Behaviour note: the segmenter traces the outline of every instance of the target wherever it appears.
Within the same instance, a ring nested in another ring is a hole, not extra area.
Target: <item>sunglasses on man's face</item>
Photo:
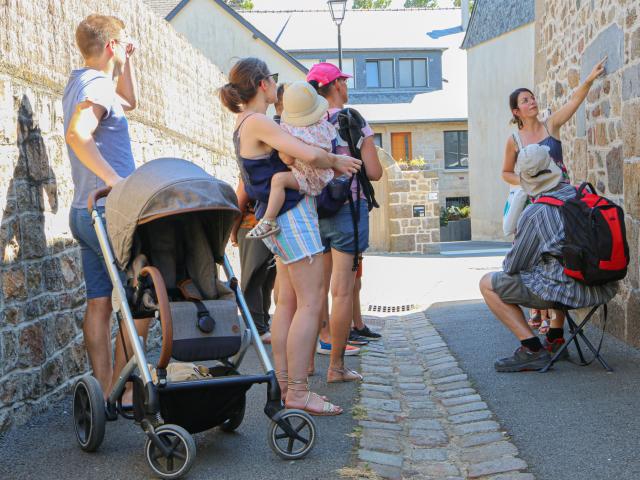
[[[264,79],[273,78],[274,82],[277,83],[278,83],[279,73],[272,73],[274,74],[267,75]]]

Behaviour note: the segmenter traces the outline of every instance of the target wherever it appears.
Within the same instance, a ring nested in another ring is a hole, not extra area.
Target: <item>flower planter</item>
[[[440,242],[464,241],[471,240],[471,227],[470,218],[454,221],[449,221],[447,225],[443,227],[440,227]]]

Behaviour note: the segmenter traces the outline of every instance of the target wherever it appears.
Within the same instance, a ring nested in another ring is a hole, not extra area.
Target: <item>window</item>
[[[451,169],[468,168],[468,131],[444,131],[444,151],[445,169]]]
[[[412,156],[411,133],[391,133],[391,140],[392,154],[393,158],[397,161],[407,161],[411,160]]]
[[[453,206],[461,208],[466,206],[470,206],[470,197],[447,197],[445,201],[446,203],[446,208],[452,207]]]
[[[343,58],[343,66],[342,70],[343,72],[352,76],[352,78],[347,79],[347,84],[348,88],[354,88],[355,86],[354,63],[354,59],[350,58]],[[339,65],[339,59],[327,59],[326,62],[331,63],[337,66]]]
[[[428,82],[427,59],[403,59],[398,61],[399,75],[399,87],[428,87]]]
[[[374,133],[374,144],[380,148],[382,148],[382,134],[380,133]]]
[[[368,60],[366,63],[366,86],[370,88],[390,88],[394,87],[394,75],[393,60]]]

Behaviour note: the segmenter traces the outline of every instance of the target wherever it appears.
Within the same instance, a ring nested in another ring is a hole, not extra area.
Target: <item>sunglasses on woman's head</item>
[[[277,83],[278,83],[279,73],[272,73],[274,74],[270,74],[265,77],[264,78],[264,79],[273,78],[274,82]]]

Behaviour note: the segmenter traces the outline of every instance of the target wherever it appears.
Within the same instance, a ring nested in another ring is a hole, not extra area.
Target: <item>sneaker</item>
[[[494,365],[496,371],[503,372],[537,371],[543,368],[551,359],[549,352],[543,348],[539,351],[535,352],[521,345],[515,352],[513,356],[497,360]]]
[[[551,342],[545,337],[542,342],[543,348],[548,351],[552,358],[565,343],[565,338],[558,338]],[[569,352],[566,348],[557,360],[567,360],[569,357]]]
[[[316,353],[320,354],[329,355],[331,352],[331,343],[322,342],[320,339],[316,349]],[[352,356],[360,354],[360,348],[352,346],[347,344],[344,355],[347,356]]]
[[[369,338],[370,339],[376,340],[382,337],[382,335],[369,329],[370,328],[366,325],[361,329],[354,328],[353,327],[352,332],[360,336]]]
[[[349,337],[348,342],[350,345],[359,346],[363,346],[369,344],[369,340],[357,334],[352,330],[350,333]]]

